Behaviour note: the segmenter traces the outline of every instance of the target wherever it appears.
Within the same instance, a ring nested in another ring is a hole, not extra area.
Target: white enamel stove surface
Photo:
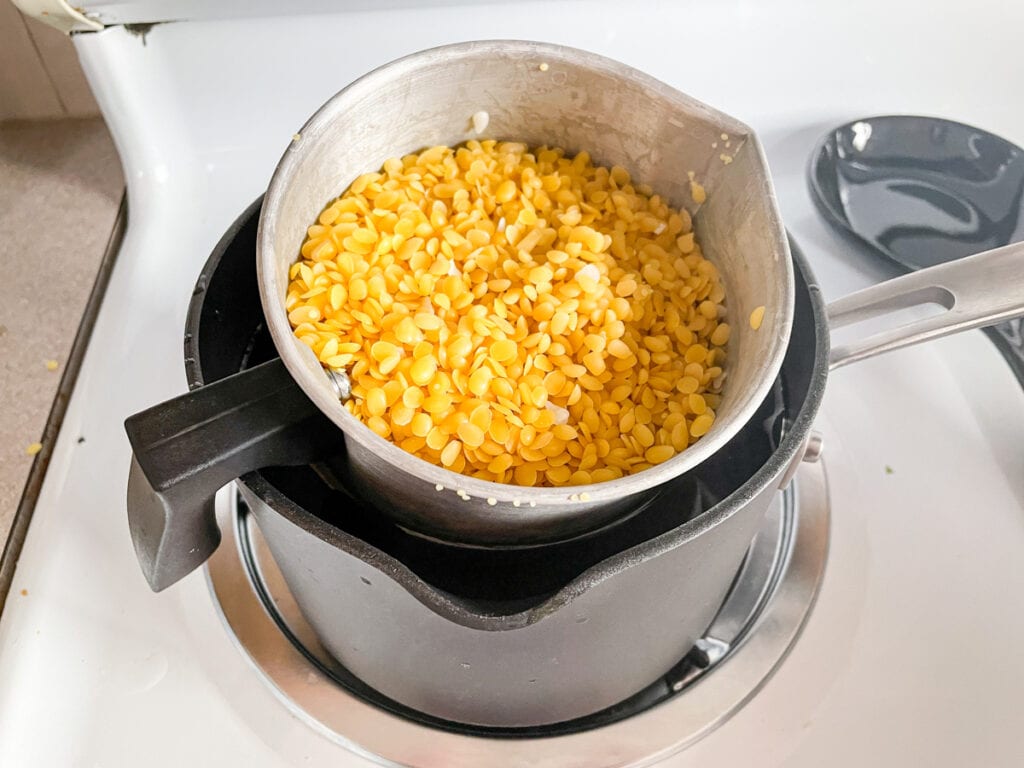
[[[321,102],[360,73],[399,55],[444,42],[487,37],[539,38],[592,49],[638,67],[750,123],[764,139],[786,222],[808,255],[828,296],[834,297],[885,277],[886,268],[866,261],[827,233],[810,206],[802,178],[807,154],[823,130],[857,116],[894,112],[931,113],[971,122],[1024,144],[1024,65],[1018,51],[1024,6],[873,2],[837,4],[826,11],[811,3],[714,3],[707,0],[681,4],[550,2],[459,6],[326,16],[157,25],[144,40],[116,28],[75,39],[125,162],[131,209],[129,229],[36,511],[0,630],[0,766],[364,766],[372,761],[347,751],[291,714],[262,683],[222,627],[201,572],[161,595],[151,595],[135,563],[125,518],[124,495],[129,453],[120,422],[130,413],[185,390],[180,342],[185,310],[198,269],[227,225],[260,192],[293,132]],[[663,765],[850,766],[1013,766],[1023,764],[1024,653],[1024,394],[987,341],[976,332],[843,369],[831,379],[819,429],[825,434],[832,493],[832,548],[818,604],[788,660],[757,696],[724,726]],[[448,766],[444,755],[423,755],[424,765]]]

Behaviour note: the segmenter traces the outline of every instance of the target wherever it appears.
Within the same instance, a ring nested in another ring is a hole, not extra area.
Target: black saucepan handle
[[[216,491],[236,477],[266,466],[303,464],[333,455],[342,449],[342,433],[305,395],[279,359],[274,359],[141,412],[127,419],[124,425],[134,452],[128,484],[128,511],[130,530],[138,559],[152,590],[159,591],[178,581],[206,560],[220,543],[220,533],[215,520],[213,500]]]

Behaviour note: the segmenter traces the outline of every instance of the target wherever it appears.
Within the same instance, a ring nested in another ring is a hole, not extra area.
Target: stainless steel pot
[[[219,541],[210,503],[215,490],[233,477],[259,467],[335,456],[330,469],[407,527],[441,538],[481,545],[521,546],[568,538],[601,527],[662,492],[668,482],[704,464],[746,424],[777,376],[788,345],[793,315],[793,270],[761,147],[749,128],[637,71],[589,53],[546,44],[500,41],[462,44],[421,52],[376,70],[334,96],[296,135],[273,176],[264,204],[257,245],[260,293],[267,322],[281,361],[261,366],[131,418],[126,424],[135,452],[129,487],[130,524],[140,562],[155,590],[171,584],[205,559]],[[664,464],[615,481],[571,488],[523,488],[466,478],[412,456],[369,430],[341,407],[336,390],[309,349],[294,338],[284,310],[287,271],[297,255],[309,221],[357,175],[393,156],[430,144],[454,144],[473,136],[470,116],[482,110],[489,112],[489,135],[589,151],[598,162],[621,164],[674,202],[688,202],[703,246],[722,272],[734,334],[730,341],[729,380],[713,429],[697,443]],[[837,324],[931,300],[951,310],[942,317],[904,326],[837,355],[834,364],[1024,312],[1024,291],[1016,281],[1024,258],[1012,247],[907,277],[839,302],[831,313]],[[707,202],[695,207],[689,193],[690,171],[706,186]],[[754,331],[745,320],[758,305],[767,308],[761,329]],[[721,134],[730,137],[729,164],[722,160]]]
[[[659,506],[581,540],[516,551],[458,547],[416,538],[352,499],[333,491],[308,468],[269,468],[243,475],[236,483],[303,613],[325,648],[364,683],[397,703],[448,721],[496,727],[533,726],[567,721],[618,703],[656,680],[684,656],[713,619],[788,468],[798,460],[822,396],[828,365],[828,338],[825,308],[804,260],[797,254],[794,334],[772,392],[740,434],[707,461],[714,475],[705,483],[675,480]],[[257,204],[228,232],[203,272],[188,315],[185,351],[189,382],[196,388],[275,354],[260,325],[254,265],[246,256],[256,237]]]

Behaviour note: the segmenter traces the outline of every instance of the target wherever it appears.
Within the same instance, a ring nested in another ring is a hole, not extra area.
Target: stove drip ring
[[[233,488],[218,497],[218,519],[226,540],[208,564],[208,578],[225,623],[271,687],[295,714],[349,749],[415,767],[418,754],[451,754],[453,761],[477,765],[510,765],[530,755],[530,765],[558,765],[560,755],[587,756],[586,765],[628,765],[680,750],[725,721],[767,681],[795,641],[811,609],[822,576],[828,547],[829,506],[824,463],[802,465],[793,484],[774,501],[719,614],[692,650],[681,649],[681,660],[652,686],[618,705],[577,720],[531,728],[489,728],[445,721],[407,708],[372,690],[326,653],[302,616],[249,513]]]

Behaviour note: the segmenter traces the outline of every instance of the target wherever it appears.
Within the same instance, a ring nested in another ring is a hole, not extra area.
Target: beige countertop
[[[28,451],[41,435],[114,222],[124,184],[119,159],[102,119],[94,119],[0,124],[0,268],[5,276],[0,282],[0,510],[0,550],[6,538],[34,458]]]

